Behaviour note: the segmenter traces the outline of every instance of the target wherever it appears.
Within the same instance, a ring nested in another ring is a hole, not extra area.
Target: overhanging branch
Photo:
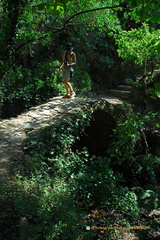
[[[122,6],[120,5],[115,5],[117,6],[105,7],[99,8],[87,10],[79,12],[73,15],[66,21],[64,25],[68,24],[71,20],[77,16],[91,12],[103,10],[108,9],[112,9],[117,8]]]
[[[99,10],[113,9],[121,7],[125,7],[121,5],[123,4],[118,4],[120,5],[110,6],[109,8],[109,6],[98,8],[87,10],[79,12],[73,15],[67,19],[64,23],[63,27],[59,28],[60,29],[55,29],[55,33],[58,31],[63,31],[61,30],[65,29],[66,25],[70,23],[72,19],[80,15],[82,15],[90,12],[101,11]]]
[[[124,4],[120,4],[118,5],[113,6],[109,6],[98,8],[92,9],[79,12],[73,15],[66,20],[61,28],[54,28],[48,27],[53,30],[55,31],[51,32],[54,34],[64,30],[69,23],[71,23],[72,20],[76,17],[80,15],[81,15],[91,12],[99,11],[109,9],[113,9],[121,7],[124,7],[122,8],[126,7],[126,3],[124,6]],[[23,47],[29,43],[33,42],[31,41],[33,40],[31,40],[27,41],[27,42],[20,45],[17,49],[18,50],[19,50]],[[48,35],[47,33],[46,36],[41,37],[38,39],[37,39],[38,41],[47,37]]]

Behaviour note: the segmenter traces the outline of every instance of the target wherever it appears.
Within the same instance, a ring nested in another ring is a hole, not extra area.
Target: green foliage
[[[135,62],[133,63],[140,65],[144,65],[146,61],[147,62],[151,61],[154,65],[158,64],[159,54],[159,39],[158,41],[159,34],[159,30],[155,31],[150,31],[149,26],[145,24],[143,24],[141,28],[137,29],[133,29],[129,31],[123,31],[119,33],[116,39],[119,48],[118,50],[119,56],[123,58],[125,62]]]
[[[138,0],[129,0],[128,2],[128,6],[131,7],[132,7],[132,13],[131,15],[133,19],[149,22],[159,23],[160,22],[159,11],[160,4],[159,1],[147,0],[148,1]]]
[[[148,91],[149,94],[152,99],[156,99],[160,97],[160,82],[158,82],[154,84],[154,88],[149,88]]]
[[[6,207],[2,214],[5,214],[3,222],[11,219],[11,214],[9,206],[15,206],[11,210],[16,219],[26,219],[27,223],[25,233],[28,239],[33,239],[37,240],[44,239],[77,239],[90,239],[98,235],[94,230],[90,231],[86,231],[86,226],[92,226],[96,224],[95,220],[89,219],[88,214],[95,210],[103,209],[103,218],[97,217],[102,224],[107,226],[114,225],[118,220],[118,224],[124,224],[131,223],[133,218],[137,217],[139,212],[138,208],[136,195],[126,187],[118,186],[117,183],[121,181],[120,177],[111,170],[109,158],[93,157],[89,156],[87,149],[73,151],[74,147],[74,142],[84,133],[85,127],[89,124],[91,116],[89,112],[77,114],[73,119],[65,119],[61,122],[47,129],[42,130],[39,134],[33,136],[28,142],[25,148],[26,159],[19,163],[21,167],[12,185],[4,183],[0,195],[1,203],[6,202]],[[6,226],[6,230],[1,232],[1,236],[4,240],[7,236],[8,227],[14,229],[14,223],[12,222]],[[122,216],[123,221],[119,222],[118,216]],[[19,236],[11,238],[17,240]]]
[[[158,92],[153,89],[149,89],[149,91],[147,91],[147,86],[145,80],[146,75],[151,75],[147,78],[151,81],[153,80],[153,73],[154,69],[158,68],[159,64],[159,35],[160,31],[149,27],[150,26],[143,22],[142,26],[137,29],[136,28],[132,29],[129,31],[122,31],[118,34],[116,36],[116,42],[118,46],[118,50],[117,50],[119,55],[123,60],[123,64],[134,64],[140,66],[138,67],[143,67],[143,69],[142,78],[138,81],[140,82],[139,87],[141,85],[143,89],[143,97],[145,100],[146,96],[146,92],[150,94],[152,98],[155,98],[158,93]],[[135,86],[139,84],[135,83]]]
[[[100,1],[92,0],[88,1],[84,0],[82,1],[77,1],[75,5],[74,3],[74,8],[78,9],[77,10],[77,13],[81,13],[82,14],[78,14],[78,17],[81,22],[88,22],[88,27],[93,27],[93,29],[95,25],[99,25],[101,27],[110,22],[109,15],[110,14],[114,21],[118,20],[115,18],[117,17],[113,18],[113,16],[116,16],[115,11],[109,8],[116,6],[118,10],[119,1],[117,0],[112,1],[112,0],[105,1]],[[72,15],[73,13],[73,4],[71,0],[67,5],[67,10],[68,10],[66,14]],[[75,19],[71,20],[74,21],[74,20]],[[96,11],[91,11],[94,10]],[[108,10],[107,8],[108,6]],[[84,17],[85,15],[85,19]]]
[[[109,225],[131,223],[133,217],[137,216],[141,207],[148,211],[158,207],[159,192],[148,187],[139,193],[134,190],[129,190],[127,186],[144,185],[147,181],[155,185],[160,164],[158,158],[149,153],[146,143],[145,132],[145,122],[147,118],[139,115],[130,115],[128,119],[118,127],[115,133],[115,140],[108,151],[108,158],[90,156],[87,149],[75,150],[75,142],[83,134],[91,119],[90,113],[83,113],[72,119],[68,118],[58,124],[43,130],[30,139],[24,149],[26,158],[19,162],[19,172],[13,182],[3,183],[0,190],[0,206],[2,210],[0,221],[3,230],[0,234],[0,239],[19,239],[20,219],[26,219],[28,223],[25,233],[28,239],[38,240],[65,239],[86,240],[98,237],[104,239],[104,235],[98,236],[96,231],[86,231],[86,226],[92,226],[98,224]],[[115,37],[119,48],[119,53],[125,62],[131,62],[139,65],[152,64],[157,65],[159,56],[158,55],[160,47],[159,32],[156,28],[159,20],[159,1],[128,0],[128,5],[123,3],[118,7],[120,0],[99,1],[95,0],[71,1],[67,0],[51,1],[29,1],[23,0],[15,1],[7,0],[0,3],[1,26],[0,33],[0,71],[1,75],[0,86],[0,108],[6,101],[13,102],[18,99],[23,105],[23,109],[43,101],[53,96],[62,94],[64,90],[63,83],[58,79],[62,76],[57,75],[57,68],[60,63],[60,52],[68,40],[74,43],[77,53],[77,62],[73,84],[77,94],[81,96],[91,88],[91,77],[94,81],[94,72],[92,66],[103,75],[115,65],[116,54],[113,39],[108,39],[108,34]],[[141,19],[149,24],[143,24],[140,28],[127,31],[120,31],[124,27],[121,22],[125,21],[137,26],[142,24]],[[98,220],[89,219],[88,215],[93,211],[97,211],[101,209],[105,212],[103,217]],[[136,196],[134,191],[143,202],[138,206]],[[155,86],[155,92],[159,94],[159,87],[158,82]],[[100,8],[110,7],[110,9],[91,11]],[[117,219],[117,215],[124,220]]]
[[[108,68],[111,68],[113,66],[114,62],[114,60],[108,56],[102,56],[101,58],[100,56],[99,65],[100,67],[102,65],[105,69],[107,65]]]
[[[40,103],[45,100],[51,97],[62,94],[62,88],[63,84],[62,83],[58,83],[58,76],[57,71],[59,65],[59,61],[55,61],[51,62],[47,62],[39,64],[38,65],[35,69],[31,71],[30,69],[20,66],[19,67],[15,66],[15,67],[8,70],[3,77],[1,81],[2,102],[16,102],[21,101],[22,106],[23,104],[23,109],[27,108],[36,104]]]
[[[51,62],[49,57],[52,53],[53,59],[60,59],[59,55],[63,44],[65,45],[68,40],[73,42],[81,59],[77,63],[77,68],[73,82],[79,95],[81,95],[91,88],[91,78],[94,82],[94,71],[89,65],[90,63],[97,66],[96,72],[100,69],[100,77],[104,78],[106,68],[111,69],[114,67],[116,55],[113,49],[114,44],[109,42],[106,37],[108,33],[116,33],[120,32],[122,28],[121,24],[121,20],[118,14],[124,12],[128,13],[126,4],[121,4],[119,0],[99,1],[85,1],[87,0],[73,2],[68,0],[62,1],[31,1],[21,0],[14,2],[9,0],[1,2],[1,14],[2,18],[0,36],[0,42],[3,47],[0,49],[1,67],[0,65],[2,83],[6,82],[6,87],[4,96],[5,99],[12,99],[14,98],[26,101],[28,106],[38,103],[50,97],[53,91],[54,95],[62,94],[64,90],[62,83],[55,84],[51,84],[54,78],[51,74],[48,62]],[[141,35],[146,35],[144,44],[140,41],[136,44],[135,37],[137,40],[138,33],[133,36],[126,36],[124,45],[129,42],[127,37],[130,37],[130,41],[137,47],[144,45],[144,49],[140,48],[140,56],[132,56],[139,63],[144,63],[145,58],[156,63],[159,47],[159,41],[155,40],[156,32],[153,28],[151,33],[145,26],[144,29],[139,31]],[[136,7],[141,9],[145,8],[148,13],[151,8],[156,7],[155,3],[151,4],[151,2],[142,4],[142,1],[129,1],[129,5],[133,8],[130,14],[134,15],[134,10]],[[25,77],[25,84],[21,88],[14,78],[15,73],[17,80],[23,82],[22,75]],[[128,50],[129,52],[126,58],[129,59],[128,55],[136,50],[130,46]],[[11,84],[7,83],[9,80],[6,78],[10,78],[13,83],[13,92]],[[148,57],[144,50],[146,46]],[[84,54],[84,61],[81,60]],[[146,45],[146,41],[151,42]],[[26,67],[22,70],[22,65]],[[46,55],[44,60],[44,51]],[[11,68],[16,65],[15,69]],[[126,49],[123,50],[126,54]],[[39,70],[34,71],[35,68]],[[18,88],[16,91],[16,84]],[[129,18],[127,14],[126,18]],[[6,90],[9,86],[9,90]]]
[[[159,98],[160,95],[160,82],[158,82],[154,84],[155,89],[157,92]]]
[[[84,96],[84,94],[90,90],[91,90],[91,80],[89,74],[85,71],[83,71],[80,67],[76,67],[75,70],[75,74],[72,80],[72,81],[74,85],[75,92],[80,96]]]
[[[4,229],[12,228],[15,236],[17,229],[14,224],[21,218],[26,219],[29,227],[26,227],[26,234],[33,239],[67,239],[74,236],[74,239],[89,239],[97,234],[95,231],[85,231],[87,225],[93,227],[94,221],[87,217],[90,211],[98,211],[103,208],[103,217],[98,217],[101,223],[106,226],[117,224],[131,224],[133,218],[137,217],[139,212],[139,207],[149,211],[158,206],[159,191],[146,187],[146,191],[139,187],[130,190],[122,185],[144,185],[141,180],[145,177],[147,182],[154,182],[155,168],[159,168],[159,160],[154,158],[151,154],[143,155],[135,154],[135,148],[138,152],[140,144],[141,130],[145,126],[144,121],[155,117],[153,114],[149,116],[131,115],[117,130],[116,143],[113,142],[109,153],[112,158],[89,156],[87,149],[73,151],[75,142],[85,130],[85,127],[89,125],[91,116],[89,112],[77,114],[73,119],[67,118],[53,126],[43,130],[31,138],[25,147],[26,159],[19,163],[21,167],[14,182],[13,186],[4,184],[1,190],[2,205],[4,201],[15,208],[12,211],[15,217],[12,223],[10,209],[2,213],[4,216],[2,223],[6,228]],[[129,174],[127,177],[123,173],[124,182],[119,167]],[[148,225],[156,227],[156,223],[149,219]],[[7,230],[0,233],[3,238],[7,236]],[[137,205],[140,198],[146,202],[141,202]],[[118,168],[115,170],[114,162]],[[119,217],[124,219],[119,222]],[[130,177],[132,179],[131,184],[129,182]],[[8,220],[8,225],[5,224]]]
[[[67,3],[71,1],[68,0],[63,0],[59,1],[55,1],[49,2],[51,1],[41,2],[39,0],[38,4],[34,5],[31,6],[31,10],[30,10],[32,14],[35,14],[35,12],[42,12],[40,11],[44,12],[46,11],[52,14],[57,16],[58,15],[63,15],[64,13],[64,8],[65,8]]]
[[[115,140],[111,144],[111,146],[108,152],[111,158],[112,167],[117,171],[121,173],[126,181],[130,186],[139,185],[137,186],[142,186],[147,183],[156,184],[158,178],[157,171],[160,167],[160,162],[159,158],[152,155],[149,150],[145,134],[146,127],[145,124],[146,121],[155,121],[156,115],[152,113],[145,116],[141,116],[140,114],[135,114],[129,115],[126,121],[118,125],[118,127],[115,131]]]
[[[1,180],[0,197],[0,208],[4,210],[2,211],[1,212],[0,225],[2,230],[4,231],[0,231],[0,238],[3,239],[7,239],[8,235],[10,239],[19,239],[18,236],[18,230],[19,230],[17,226],[19,223],[19,216],[17,212],[15,211],[13,201],[13,197],[16,192],[16,191],[14,192],[15,188],[13,191],[13,184],[12,186],[11,182],[2,182]]]
[[[34,172],[36,168],[40,171],[50,171],[51,168],[52,170],[52,165],[54,166],[56,159],[54,162],[54,157],[58,160],[57,158],[62,155],[69,150],[76,139],[79,139],[79,136],[84,133],[83,132],[85,128],[89,123],[91,118],[90,114],[86,112],[87,113],[80,113],[72,119],[68,118],[65,119],[61,122],[46,129],[42,130],[40,134],[33,136],[30,141],[26,144],[25,149],[26,153],[30,153],[28,154],[34,157],[32,158],[27,160],[26,165],[27,163],[27,168],[29,172]],[[44,160],[48,160],[46,164]],[[44,168],[43,170],[42,168],[42,163]],[[47,145],[46,147],[46,143],[47,141]],[[50,169],[49,167],[50,164]]]
[[[6,204],[7,210],[4,217],[2,223],[5,227],[3,232],[2,230],[0,236],[3,239],[12,238],[14,240],[20,239],[18,235],[15,231],[15,224],[17,224],[17,232],[20,225],[20,219],[26,219],[28,225],[25,230],[26,239],[32,239],[36,240],[45,239],[66,239],[74,237],[74,239],[78,239],[79,235],[84,237],[81,239],[86,239],[91,234],[83,230],[84,223],[82,223],[84,214],[76,208],[73,197],[71,196],[72,190],[68,186],[63,180],[55,179],[51,181],[37,176],[37,178],[32,178],[31,180],[23,179],[17,179],[12,186],[3,184],[1,190],[1,203]],[[9,210],[8,206],[13,206],[15,207]],[[8,222],[5,226],[4,222],[8,220]],[[13,230],[10,234],[10,227]]]
[[[150,113],[150,114],[142,116],[139,114],[135,114],[129,115],[125,122],[121,123],[115,131],[115,139],[111,144],[110,148],[108,149],[108,153],[110,157],[111,168],[124,179],[123,186],[130,186],[132,191],[134,191],[137,197],[138,204],[141,215],[141,213],[146,215],[145,224],[156,231],[158,231],[158,217],[156,212],[159,208],[160,193],[157,185],[159,182],[160,158],[150,153],[150,151],[145,134],[147,127],[146,123],[149,122],[156,125],[157,120],[159,123],[159,114]],[[141,232],[142,238],[147,234],[143,231]]]
[[[135,191],[136,195],[137,195],[139,204],[139,208],[141,208],[141,211],[145,213],[147,217],[146,222],[146,223],[149,227],[158,231],[159,227],[158,220],[159,222],[159,215],[157,211],[159,211],[160,203],[160,192],[159,188],[152,185],[146,185],[145,188],[139,187],[133,187],[132,190]]]

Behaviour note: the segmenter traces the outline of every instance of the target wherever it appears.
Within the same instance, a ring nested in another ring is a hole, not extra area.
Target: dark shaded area
[[[6,119],[11,117],[15,117],[19,114],[21,114],[24,110],[24,106],[25,104],[23,100],[18,99],[14,99],[11,101],[6,101],[3,103],[1,117],[2,119]]]
[[[73,147],[73,150],[79,150],[85,147],[87,147],[88,150],[90,155],[101,156],[106,156],[106,151],[109,145],[112,140],[113,133],[113,129],[117,128],[116,127],[116,124],[114,120],[110,114],[102,110],[96,110],[93,114],[93,119],[91,122],[89,127],[87,127],[85,133],[80,138],[80,140],[75,143]]]
[[[160,135],[159,131],[153,131],[155,132],[150,131],[146,131],[146,139],[149,146],[149,147],[151,154],[153,154],[158,157],[160,157]]]
[[[4,101],[0,110],[0,118],[5,119],[13,117],[15,117],[20,114],[22,113],[31,107],[43,103],[49,99],[50,98],[56,96],[56,92],[53,88],[49,88],[47,85],[37,90],[36,89],[35,87],[34,95],[32,97],[29,93],[28,96],[28,100],[27,100],[23,98],[16,98],[8,99]],[[26,94],[26,99],[27,97],[27,92]]]

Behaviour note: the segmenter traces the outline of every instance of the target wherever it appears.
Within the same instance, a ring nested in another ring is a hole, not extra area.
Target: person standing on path
[[[74,91],[73,90],[72,86],[69,81],[71,77],[71,71],[73,71],[73,70],[72,66],[76,64],[76,55],[73,51],[73,47],[71,43],[69,43],[68,42],[66,51],[63,53],[61,65],[60,64],[59,70],[63,69],[62,70],[62,79],[65,86],[66,91],[66,95],[62,96],[65,98],[67,98],[74,97],[76,95]]]

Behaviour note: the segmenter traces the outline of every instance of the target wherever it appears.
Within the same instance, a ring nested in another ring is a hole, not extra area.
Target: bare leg
[[[71,95],[73,91],[73,89],[70,83],[68,82],[67,82],[70,93]]]
[[[62,96],[65,98],[65,97],[69,97],[70,95],[70,93],[68,85],[66,80],[63,81],[65,86],[66,91],[66,95]]]
[[[74,92],[71,84],[66,80],[64,80],[64,84],[66,89],[66,95],[64,96],[68,97],[66,96],[71,97],[75,96],[75,92]]]
[[[72,87],[70,83],[68,81],[68,85],[70,92],[70,96],[68,97],[74,97],[76,95],[75,92],[74,92]]]

